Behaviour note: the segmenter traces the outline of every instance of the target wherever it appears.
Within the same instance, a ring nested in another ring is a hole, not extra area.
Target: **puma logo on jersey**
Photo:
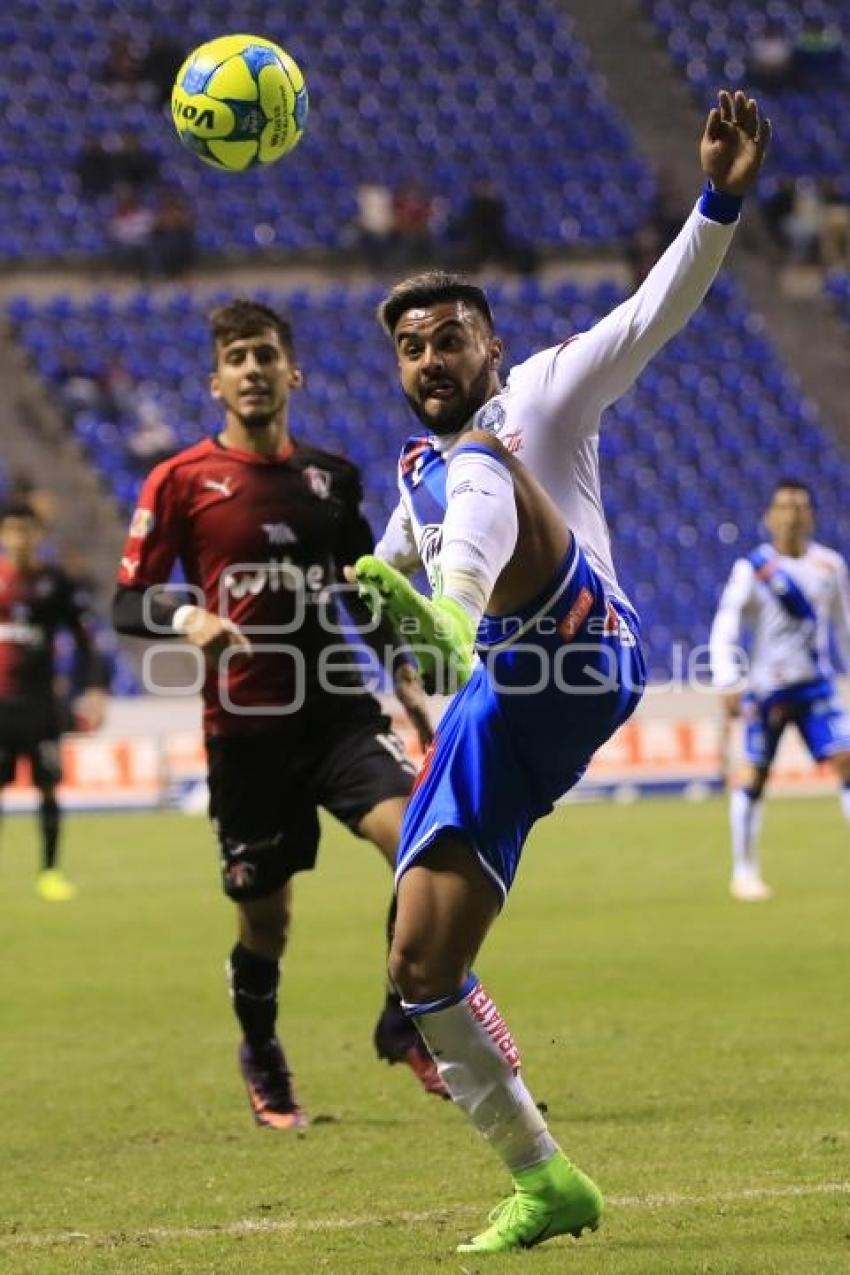
[[[218,480],[210,478],[205,479],[203,483],[204,488],[218,493],[227,498],[233,495],[232,480],[229,475],[222,480]]]

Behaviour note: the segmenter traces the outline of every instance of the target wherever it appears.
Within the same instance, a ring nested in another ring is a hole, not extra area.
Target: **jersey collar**
[[[273,455],[265,455],[246,451],[223,444],[219,436],[215,434],[210,440],[214,447],[221,453],[249,463],[264,465],[285,463],[291,459],[296,450],[296,444],[292,436],[288,439],[284,447],[280,452]]]

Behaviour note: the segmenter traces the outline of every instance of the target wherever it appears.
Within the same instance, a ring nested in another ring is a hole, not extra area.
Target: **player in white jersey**
[[[741,901],[763,901],[772,894],[761,875],[758,852],[763,794],[783,730],[791,722],[798,728],[814,760],[830,760],[841,783],[841,803],[845,817],[850,819],[850,721],[836,693],[829,651],[832,634],[846,668],[850,669],[850,584],[847,566],[840,554],[813,541],[814,518],[810,488],[795,479],[784,479],[775,486],[764,520],[771,540],[735,562],[711,628],[710,646],[713,684],[723,692],[724,711],[730,720],[743,714],[745,728],[743,773],[730,798],[732,853],[731,894]],[[740,644],[744,628],[752,632],[752,654],[747,662]],[[747,663],[745,692],[740,689]]]
[[[470,967],[511,886],[527,831],[582,774],[595,750],[636,707],[645,680],[637,618],[617,582],[601,500],[597,448],[601,412],[630,386],[650,357],[687,322],[711,283],[731,241],[743,194],[755,180],[770,133],[753,100],[722,93],[707,122],[699,153],[709,183],[691,217],[635,295],[589,331],[534,356],[500,382],[501,345],[484,292],[456,277],[431,273],[397,285],[379,313],[395,347],[403,392],[425,431],[403,447],[399,472],[401,500],[374,555],[357,561],[355,574],[363,590],[413,644],[425,676],[450,660],[463,686],[446,712],[408,808],[396,869],[398,914],[389,968],[455,1102],[500,1155],[513,1178],[514,1192],[491,1216],[491,1225],[459,1251],[496,1252],[533,1246],[553,1235],[597,1227],[602,1209],[601,1193],[559,1150],[519,1073],[519,1055],[506,1024]],[[433,598],[417,593],[405,577],[421,562],[427,566]]]

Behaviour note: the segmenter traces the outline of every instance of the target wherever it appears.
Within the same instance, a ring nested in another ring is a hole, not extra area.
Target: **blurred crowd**
[[[453,214],[444,201],[430,193],[421,182],[407,182],[394,189],[380,179],[362,182],[356,189],[357,217],[346,238],[350,246],[361,253],[366,264],[373,270],[401,270],[431,264],[437,257],[443,267],[475,272],[486,263],[530,275],[537,268],[538,254],[534,247],[518,238],[509,225],[507,204],[496,183],[484,176],[473,182],[466,203]]]
[[[354,221],[340,230],[339,249],[360,258],[372,271],[402,271],[439,262],[447,267],[474,271],[487,264],[526,275],[536,271],[540,253],[513,225],[504,194],[486,173],[473,179],[464,205],[452,208],[419,179],[392,185],[379,170],[356,186]],[[159,157],[132,131],[87,137],[74,161],[81,198],[102,207],[111,266],[140,279],[174,278],[191,269],[198,261],[197,214],[184,191],[162,180]],[[769,174],[760,194],[760,209],[778,261],[850,268],[850,188],[833,179],[799,176],[770,180]],[[744,57],[748,84],[769,98],[829,84],[844,72],[842,32],[810,15],[795,31],[778,21],[768,21],[750,41]],[[124,34],[114,35],[100,71],[106,92],[120,100],[139,99],[166,111],[171,87],[185,50],[166,33],[140,45]],[[660,174],[655,205],[625,248],[635,281],[639,283],[681,223],[687,208],[666,174]]]
[[[768,22],[757,36],[751,40],[746,59],[747,78],[750,85],[768,92],[797,87],[804,88],[841,75],[843,51],[842,33],[839,28],[810,15],[794,34],[780,22]]]
[[[779,258],[791,264],[816,265],[829,269],[850,267],[850,205],[835,180],[809,177],[779,179],[760,204],[763,220]]]
[[[109,262],[115,270],[142,278],[180,276],[195,265],[197,258],[196,213],[181,190],[161,180],[159,159],[134,132],[106,133],[85,138],[74,162],[80,196],[103,207],[108,243]],[[165,36],[154,38],[147,46],[137,45],[125,35],[114,36],[101,70],[101,80],[111,95],[120,98],[136,97],[164,110],[169,100],[172,84],[184,54],[179,43]]]
[[[59,402],[68,425],[72,427],[78,414],[89,413],[120,428],[131,465],[141,478],[157,463],[173,453],[177,448],[178,440],[160,405],[153,385],[135,379],[118,358],[110,357],[98,365],[87,365],[74,347],[68,347],[63,351],[56,380]]]

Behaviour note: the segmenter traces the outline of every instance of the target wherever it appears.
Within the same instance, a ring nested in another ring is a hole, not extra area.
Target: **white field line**
[[[458,1221],[481,1214],[481,1209],[470,1207],[343,1218],[291,1219],[244,1219],[215,1225],[187,1227],[157,1227],[139,1231],[117,1230],[101,1233],[70,1231],[54,1233],[16,1233],[0,1235],[0,1250],[17,1248],[38,1249],[65,1245],[100,1246],[148,1245],[188,1239],[282,1233],[317,1233]],[[677,1194],[616,1197],[607,1197],[607,1204],[613,1208],[644,1209],[731,1204],[746,1200],[766,1200],[850,1194],[850,1180],[806,1185],[745,1188],[735,1191],[705,1195],[683,1195]]]

